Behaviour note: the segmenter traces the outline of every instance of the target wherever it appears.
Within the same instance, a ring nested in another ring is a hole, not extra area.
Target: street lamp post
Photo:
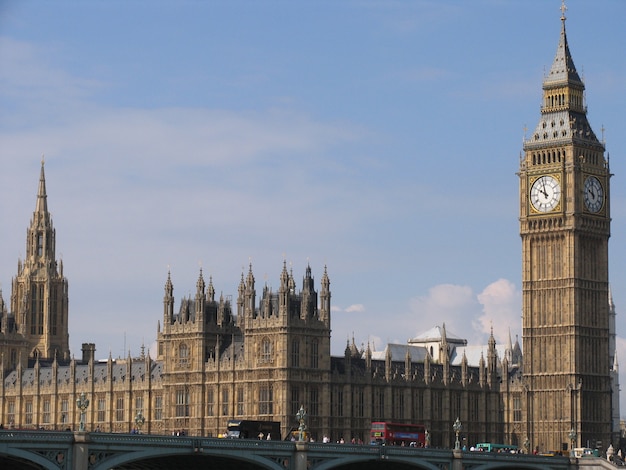
[[[137,433],[140,434],[141,432],[142,426],[143,426],[145,422],[145,418],[142,413],[141,411],[138,411],[135,417],[135,422],[137,430]]]
[[[296,415],[296,417],[299,423],[298,432],[299,430],[299,441],[304,441],[304,435],[307,430],[306,421],[307,414],[302,405]]]
[[[570,453],[573,453],[573,450],[575,446],[575,442],[577,438],[577,434],[575,429],[572,427],[568,435],[571,444],[570,449]]]
[[[456,438],[455,441],[455,450],[460,450],[459,434],[462,429],[462,425],[458,417],[457,418],[453,425],[453,429],[455,433]]]
[[[86,410],[90,404],[89,399],[86,398],[86,395],[83,391],[76,400],[76,404],[80,412],[80,416],[79,431],[84,433],[85,429],[85,422]]]

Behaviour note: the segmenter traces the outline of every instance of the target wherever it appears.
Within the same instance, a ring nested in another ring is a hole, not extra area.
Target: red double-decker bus
[[[424,425],[416,424],[410,424],[383,422],[372,422],[371,427],[371,443],[381,445],[391,445],[419,447],[424,447],[426,444],[426,429]]]

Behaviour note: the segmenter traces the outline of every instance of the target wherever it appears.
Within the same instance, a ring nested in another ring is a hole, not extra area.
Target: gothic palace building
[[[28,231],[26,257],[19,261],[8,306],[0,294],[0,421],[8,428],[78,429],[80,414],[75,402],[82,392],[91,401],[86,414],[87,431],[130,432],[139,413],[146,418],[141,432],[168,434],[181,429],[192,435],[219,436],[230,418],[280,420],[284,434],[296,424],[295,416],[301,405],[306,409],[311,436],[369,440],[370,422],[379,420],[422,423],[429,429],[432,446],[451,446],[454,440],[452,424],[459,416],[466,444],[487,441],[516,444],[525,449],[562,449],[590,442],[606,448],[610,442],[617,443],[619,424],[617,365],[615,357],[615,313],[609,289],[608,261],[610,173],[603,142],[598,141],[587,120],[583,85],[570,56],[563,17],[555,61],[543,82],[543,102],[538,126],[524,145],[520,166],[520,232],[522,241],[523,351],[517,341],[498,348],[492,333],[487,345],[471,346],[439,325],[404,344],[389,344],[380,352],[348,343],[343,357],[330,356],[331,306],[330,280],[325,268],[317,291],[310,266],[306,268],[300,288],[284,263],[277,292],[264,285],[258,297],[252,266],[241,276],[235,304],[223,296],[216,299],[212,277],[207,284],[200,270],[194,297],[183,298],[177,308],[170,272],[165,282],[162,319],[157,332],[158,355],[96,361],[94,344],[84,343],[80,359],[72,357],[69,350],[68,282],[55,255],[56,235],[48,209],[44,167],[42,162],[36,206]]]

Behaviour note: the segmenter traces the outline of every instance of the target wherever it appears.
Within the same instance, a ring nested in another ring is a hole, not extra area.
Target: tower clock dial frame
[[[584,191],[583,198],[586,209],[592,213],[599,213],[604,206],[604,188],[599,178],[590,175],[586,177],[583,190]]]
[[[530,194],[529,192],[531,206],[537,213],[546,213],[556,210],[561,201],[561,185],[559,179],[556,175],[540,175],[531,181]]]

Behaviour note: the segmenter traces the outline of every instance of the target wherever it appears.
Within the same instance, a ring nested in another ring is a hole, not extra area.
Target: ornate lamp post
[[[454,449],[456,450],[460,450],[459,434],[462,429],[462,425],[458,417],[457,418],[453,425],[453,429],[455,433],[456,438],[455,441],[455,445]]]
[[[142,413],[141,411],[138,411],[135,417],[135,422],[137,430],[137,433],[140,434],[141,432],[142,426],[143,426],[145,422],[145,418]]]
[[[297,421],[298,419],[299,425],[298,429],[299,433],[299,441],[304,441],[304,435],[307,430],[306,421],[307,414],[302,405],[301,406],[296,416]]]
[[[575,442],[577,438],[577,434],[575,429],[572,427],[568,435],[569,438],[571,443],[570,450],[572,454],[575,446]]]
[[[523,445],[525,449],[527,454],[531,453],[530,452],[529,448],[530,446],[530,441],[528,437],[526,437],[523,443]]]
[[[85,422],[86,410],[90,404],[89,399],[86,398],[86,395],[83,391],[76,400],[76,404],[80,412],[80,416],[79,431],[84,433],[85,429]]]

